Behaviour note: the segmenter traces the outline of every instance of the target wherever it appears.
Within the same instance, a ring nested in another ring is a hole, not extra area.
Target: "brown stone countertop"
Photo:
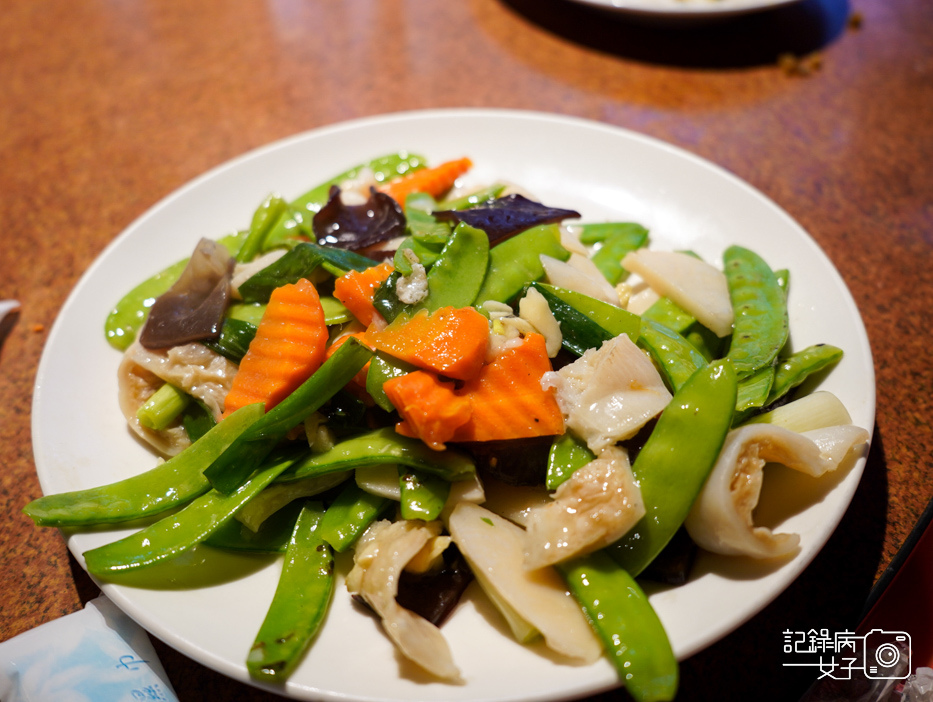
[[[872,585],[886,569],[933,495],[933,310],[933,14],[928,0],[814,0],[704,25],[656,25],[568,0],[407,0],[227,2],[74,2],[67,0],[11,0],[0,16],[0,298],[16,298],[23,309],[4,329],[0,366],[0,641],[82,607],[99,590],[70,555],[58,530],[36,528],[20,509],[39,494],[30,433],[30,409],[37,364],[50,329],[75,282],[112,239],[153,204],[204,171],[257,146],[319,126],[393,111],[442,107],[499,107],[553,112],[599,120],[656,137],[714,161],[755,186],[789,212],[825,250],[849,287],[868,327],[877,378],[877,420],[865,475],[842,524],[806,571],[777,600],[731,635],[682,664],[681,700],[796,699],[810,675],[782,666],[783,630],[854,628]],[[182,700],[266,700],[274,697],[216,674],[156,641],[160,656]]]

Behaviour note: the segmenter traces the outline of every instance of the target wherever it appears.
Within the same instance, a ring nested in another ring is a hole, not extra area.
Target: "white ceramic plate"
[[[763,11],[794,3],[801,0],[572,0],[579,3],[610,11],[628,14],[633,16],[657,21],[698,22],[724,18]]]
[[[200,236],[218,237],[248,224],[254,208],[273,190],[292,197],[354,164],[402,148],[421,153],[433,162],[468,154],[476,165],[469,178],[478,185],[502,179],[521,184],[547,204],[579,210],[586,220],[636,220],[650,227],[654,247],[688,248],[715,262],[726,246],[738,242],[758,251],[774,267],[792,269],[790,320],[795,347],[823,341],[842,347],[847,355],[822,386],[839,394],[857,424],[871,430],[874,419],[873,367],[864,326],[843,281],[817,245],[787,214],[753,188],[710,163],[664,143],[603,124],[554,115],[496,110],[448,110],[394,114],[320,129],[267,146],[210,171],[159,203],[114,240],[78,283],[53,327],[39,367],[33,413],[35,458],[43,491],[50,493],[101,485],[153,467],[157,458],[129,435],[117,406],[116,369],[120,355],[106,344],[102,328],[105,315],[122,294],[146,277],[190,253]],[[538,647],[514,644],[485,600],[473,593],[443,628],[467,683],[457,686],[434,683],[400,660],[374,620],[353,608],[341,583],[323,632],[284,690],[293,698],[337,700],[555,700],[599,691],[619,684],[613,670],[605,660],[585,668],[559,662]],[[164,586],[150,589],[103,584],[104,593],[149,631],[185,654],[226,675],[248,682],[244,660],[274,591],[280,565],[274,560],[219,555],[206,548],[160,571]],[[652,598],[681,660],[718,640],[763,608],[797,576],[829,537],[849,503],[862,471],[862,459],[852,469],[819,485],[778,512],[784,529],[802,533],[802,550],[794,560],[778,568],[763,568],[727,559],[703,558],[694,579],[682,587],[655,592]],[[81,563],[81,553],[129,532],[116,531],[69,535],[68,545]]]

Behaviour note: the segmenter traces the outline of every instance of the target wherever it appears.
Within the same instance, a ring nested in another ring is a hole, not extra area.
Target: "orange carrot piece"
[[[472,167],[472,161],[468,158],[461,158],[442,163],[434,167],[421,169],[392,180],[380,188],[381,192],[388,194],[403,207],[407,196],[416,192],[427,193],[436,199],[440,197],[453,187],[455,181]]]
[[[267,411],[275,406],[315,372],[324,360],[328,334],[324,313],[317,291],[310,281],[303,279],[294,284],[282,286],[273,291],[250,347],[242,359],[225,401],[224,416],[247,404],[263,402]]]
[[[457,395],[453,381],[442,381],[432,373],[424,371],[414,371],[405,375],[390,379],[384,383],[383,388],[387,396],[404,420],[397,426],[397,430],[404,435],[419,438],[434,450],[444,450],[446,441],[451,439],[458,427],[468,421],[472,412],[470,399]]]
[[[520,346],[503,351],[474,378],[468,381],[458,390],[458,394],[468,397],[472,407],[471,419],[456,430],[451,441],[484,441],[554,435],[565,432],[562,414],[552,391],[543,389],[540,382],[542,375],[552,369],[547,353],[544,337],[538,334],[529,334]]]
[[[429,315],[426,310],[421,310],[409,319],[399,317],[381,331],[370,325],[363,337],[364,343],[371,348],[383,351],[397,358],[425,370],[430,370],[448,378],[466,380],[476,375],[483,365],[487,348],[489,329],[487,319],[473,308],[443,307]]]
[[[334,297],[340,301],[354,316],[363,326],[369,326],[377,312],[373,305],[373,298],[378,287],[387,279],[394,269],[390,263],[385,262],[362,271],[351,271],[336,279],[334,285]]]
[[[543,336],[531,333],[520,346],[502,352],[481,370],[478,375],[458,388],[426,371],[417,371],[387,381],[383,386],[389,399],[404,420],[396,425],[396,432],[419,439],[432,448],[442,451],[448,441],[464,442],[502,440],[558,435],[565,431],[562,415],[552,391],[543,389],[540,383],[542,375],[552,369]]]

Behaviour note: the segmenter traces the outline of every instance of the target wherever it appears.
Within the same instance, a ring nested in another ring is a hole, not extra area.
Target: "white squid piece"
[[[448,519],[448,528],[454,541],[469,564],[478,582],[508,623],[518,642],[526,643],[540,633],[548,648],[567,657],[588,663],[594,662],[601,655],[602,647],[575,599],[570,595],[562,578],[553,567],[527,571],[522,562],[526,532],[520,527],[477,504],[460,502]]]
[[[789,555],[799,547],[799,534],[775,533],[766,527],[754,525],[752,513],[758,503],[763,480],[762,469],[767,462],[779,463],[816,478],[836,469],[853,448],[866,442],[870,436],[866,430],[852,425],[844,425],[798,433],[771,424],[750,424],[733,430],[728,434],[719,458],[685,522],[686,529],[695,542],[707,551],[728,555],[742,555],[757,558],[777,558]]]
[[[605,447],[634,436],[641,427],[665,408],[672,397],[651,360],[624,334],[607,341],[598,349],[590,349],[574,362],[555,372],[546,373],[542,379],[542,387],[556,387],[556,398],[565,420],[566,427],[587,442],[588,447],[597,454]]]
[[[620,305],[618,294],[602,273],[590,259],[574,252],[566,262],[543,254],[539,257],[546,274],[548,282],[559,287],[579,292],[616,306]]]
[[[636,483],[626,451],[610,445],[596,459],[579,468],[563,483],[559,486],[548,504],[530,509],[528,514],[525,556],[525,567],[532,569],[554,564],[575,556],[588,553],[613,543],[627,533],[646,512],[639,488]]]
[[[136,415],[139,408],[167,381],[205,403],[216,419],[220,420],[224,401],[237,370],[236,364],[198,342],[194,342],[162,350],[145,349],[137,340],[126,350],[118,370],[118,386],[120,407],[131,429],[144,440],[165,455],[175,455],[191,444],[184,429],[180,425],[173,425],[162,431],[154,431],[141,425]]]
[[[399,577],[408,564],[416,560],[424,548],[431,552],[441,529],[440,522],[424,522],[417,520],[391,522],[384,521],[374,524],[361,539],[354,556],[354,566],[346,580],[348,590],[361,596],[381,618],[384,630],[403,655],[437,677],[452,682],[461,682],[461,674],[454,662],[447,641],[437,627],[425,618],[399,605],[396,600]]]
[[[672,251],[656,251],[643,248],[625,255],[621,263],[625,269],[638,275],[658,293],[671,299],[721,338],[731,334],[734,316],[725,274],[710,264],[689,254]]]

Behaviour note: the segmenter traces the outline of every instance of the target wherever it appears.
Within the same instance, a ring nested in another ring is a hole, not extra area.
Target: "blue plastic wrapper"
[[[42,625],[0,644],[0,701],[11,702],[179,702],[145,631],[123,613],[105,597],[101,596],[87,604],[83,610]]]

